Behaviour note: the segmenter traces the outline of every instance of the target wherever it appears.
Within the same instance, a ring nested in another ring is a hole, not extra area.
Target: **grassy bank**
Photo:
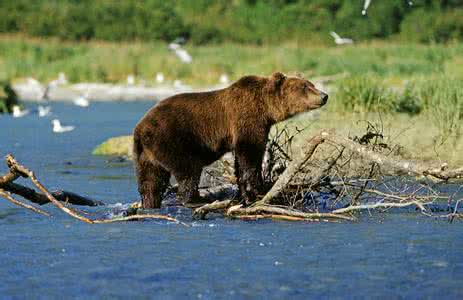
[[[333,112],[323,108],[319,117],[315,120],[308,115],[304,114],[292,119],[287,122],[278,124],[274,129],[286,126],[290,132],[296,133],[296,128],[303,131],[295,136],[292,145],[293,152],[299,150],[301,144],[308,138],[317,134],[323,129],[334,128],[339,135],[352,138],[356,137],[360,138],[365,132],[369,123],[384,136],[384,142],[392,154],[400,156],[407,159],[440,163],[447,163],[451,166],[463,166],[463,140],[462,136],[443,139],[439,128],[431,123],[426,116],[409,116],[401,114],[383,115],[377,113],[355,114],[344,114]],[[93,155],[131,155],[132,139],[129,135],[110,139],[95,148]]]
[[[179,79],[190,84],[200,85],[217,83],[221,74],[226,72],[232,80],[246,74],[268,74],[276,70],[287,72],[302,72],[309,77],[323,76],[344,73],[354,76],[366,75],[379,77],[389,85],[402,85],[404,80],[425,76],[442,75],[463,78],[463,44],[437,45],[409,45],[379,42],[343,47],[303,47],[292,44],[272,46],[249,46],[233,44],[202,46],[185,46],[193,58],[192,64],[182,64],[167,48],[165,43],[157,42],[149,43],[125,42],[117,43],[99,42],[77,43],[60,41],[56,39],[36,39],[26,38],[16,35],[0,35],[0,79],[33,76],[44,82],[56,77],[59,72],[65,72],[72,82],[92,81],[105,82],[125,81],[128,74],[135,74],[149,83],[154,81],[155,72],[163,72],[168,80]]]
[[[246,74],[258,74],[267,75],[277,70],[289,73],[302,72],[308,79],[335,75],[336,79],[328,83],[330,100],[327,110],[332,113],[357,119],[366,114],[378,113],[409,125],[411,120],[422,120],[437,130],[430,139],[437,145],[461,139],[462,132],[463,110],[463,44],[435,45],[401,44],[375,42],[345,47],[302,47],[292,44],[273,46],[248,46],[233,44],[186,47],[193,57],[192,64],[183,64],[167,48],[166,43],[117,43],[99,42],[77,43],[49,39],[45,40],[0,35],[0,79],[34,76],[43,82],[55,78],[59,72],[65,72],[71,82],[93,81],[100,82],[124,82],[128,74],[134,74],[149,85],[154,85],[154,77],[157,72],[164,72],[167,82],[179,79],[188,84],[199,86],[217,84],[221,74],[227,73],[232,81]],[[425,138],[417,132],[419,138]]]

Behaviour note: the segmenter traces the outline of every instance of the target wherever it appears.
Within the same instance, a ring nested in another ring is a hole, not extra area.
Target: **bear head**
[[[281,121],[291,117],[299,113],[305,112],[319,108],[326,104],[329,96],[325,93],[315,88],[314,84],[307,80],[299,77],[289,77],[280,72],[276,72],[269,78],[268,85],[268,92],[271,93],[276,103],[273,103],[273,107],[276,114],[276,121]]]

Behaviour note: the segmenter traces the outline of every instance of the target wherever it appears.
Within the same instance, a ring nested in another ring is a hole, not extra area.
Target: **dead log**
[[[20,177],[28,177],[27,170],[17,163],[17,162],[11,155],[7,155],[5,159],[9,169],[8,173],[0,177],[0,188],[6,191],[20,196],[34,203],[41,205],[43,205],[51,202],[46,195],[28,187],[12,182]],[[88,206],[96,206],[105,205],[103,202],[85,197],[69,191],[58,190],[50,193],[53,197],[59,201],[75,205]]]
[[[52,193],[47,190],[35,176],[35,174],[31,171],[17,162],[12,155],[7,155],[6,160],[8,166],[11,174],[7,174],[1,177],[2,183],[3,185],[11,183],[7,182],[15,179],[19,177],[19,176],[29,178],[32,182],[50,202],[64,212],[74,218],[89,224],[100,224],[118,222],[123,222],[135,220],[152,219],[158,219],[170,221],[187,226],[188,225],[179,221],[172,217],[158,214],[142,214],[138,215],[136,214],[128,216],[111,219],[91,219],[83,215],[89,213],[82,212],[66,206],[63,202],[57,200]],[[48,213],[29,205],[23,203],[11,197],[10,193],[0,189],[0,196],[15,204],[26,208],[46,216],[50,216]],[[33,194],[30,190],[28,193]]]
[[[307,161],[307,160],[311,158],[318,146],[324,142],[324,138],[319,134],[311,139],[303,146],[302,155],[293,160],[290,164],[280,176],[272,187],[266,194],[263,199],[256,202],[253,206],[257,206],[261,204],[267,204],[271,203],[273,199],[277,198],[281,193],[289,184]]]
[[[350,216],[344,215],[340,213],[335,214],[333,213],[320,213],[316,212],[312,213],[308,213],[286,207],[271,205],[261,204],[257,206],[248,207],[244,207],[241,205],[236,205],[231,207],[226,211],[226,215],[230,217],[245,215],[247,216],[252,215],[276,215],[285,216],[303,219],[334,219],[348,221],[353,221],[356,219]]]
[[[360,144],[352,140],[337,135],[329,131],[323,131],[321,134],[325,140],[344,147],[352,152],[357,154],[366,160],[377,164],[385,173],[397,175],[407,175],[422,176],[434,181],[447,181],[453,179],[459,179],[463,178],[463,167],[451,170],[448,170],[445,165],[438,167],[429,165],[423,162],[418,162],[402,159],[397,157],[387,156],[381,153],[373,151],[370,147]]]

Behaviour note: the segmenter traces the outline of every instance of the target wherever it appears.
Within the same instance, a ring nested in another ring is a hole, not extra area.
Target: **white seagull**
[[[164,82],[164,74],[162,72],[158,72],[156,75],[156,81],[159,85],[160,84]]]
[[[75,98],[73,101],[74,104],[81,107],[87,107],[89,106],[88,93],[85,93]]]
[[[229,79],[227,75],[228,74],[222,74],[219,79],[219,82],[222,84],[227,84],[229,83]]]
[[[29,113],[29,111],[27,110],[21,110],[21,108],[17,105],[15,105],[11,108],[13,109],[12,114],[14,118],[18,118],[23,117]]]
[[[192,62],[192,58],[188,52],[184,49],[182,48],[180,44],[174,42],[169,44],[169,49],[174,52],[181,61],[188,64]]]
[[[338,45],[353,44],[353,40],[349,38],[343,38],[339,36],[336,32],[332,31],[331,30],[330,34],[334,39],[335,43]]]
[[[362,15],[366,15],[367,13],[368,8],[371,2],[371,0],[365,0],[364,3],[363,9],[362,11]]]
[[[132,75],[128,75],[127,80],[127,84],[131,86],[135,84],[135,76],[131,74]]]
[[[75,129],[75,126],[62,126],[59,120],[58,119],[54,119],[53,121],[52,119],[53,128],[53,132],[58,133],[62,133],[71,131]]]
[[[44,117],[50,115],[51,111],[51,106],[45,106],[39,105],[37,109],[38,109],[38,116],[40,117]]]
[[[58,75],[58,77],[57,81],[58,85],[63,85],[68,84],[68,81],[64,72],[60,72]]]

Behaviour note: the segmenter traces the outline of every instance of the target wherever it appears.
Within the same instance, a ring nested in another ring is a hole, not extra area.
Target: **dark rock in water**
[[[122,163],[127,161],[128,159],[126,157],[122,156],[116,156],[118,157],[113,157],[107,160],[108,163]]]

